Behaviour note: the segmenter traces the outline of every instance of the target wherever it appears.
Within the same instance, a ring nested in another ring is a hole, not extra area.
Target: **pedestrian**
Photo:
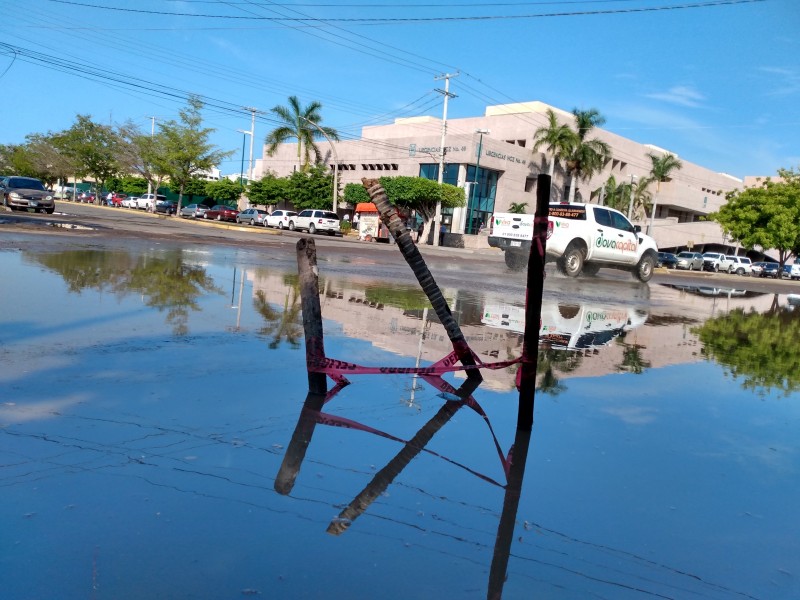
[[[113,196],[113,192],[108,192],[107,196],[106,197],[106,204],[108,205],[112,205]]]
[[[439,245],[442,246],[444,245],[444,235],[447,231],[447,227],[445,223],[441,223],[440,230]]]

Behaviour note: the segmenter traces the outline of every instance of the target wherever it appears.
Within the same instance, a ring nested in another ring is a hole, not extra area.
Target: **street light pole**
[[[332,201],[332,210],[335,214],[338,209],[338,164],[339,162],[335,147],[332,141],[322,128],[316,123],[304,117],[300,117],[304,120],[317,129],[329,143],[331,147],[334,160],[333,198]]]
[[[472,213],[474,210],[474,206],[476,191],[478,184],[478,180],[480,165],[480,160],[482,153],[482,139],[484,134],[488,134],[491,132],[487,129],[479,129],[474,132],[481,134],[480,135],[478,149],[478,154],[476,160],[476,165],[470,197],[470,207],[468,207],[468,212],[467,216],[469,225],[468,227],[471,232],[472,229]]]
[[[251,128],[249,133],[251,137],[250,142],[248,174],[248,182],[253,181],[253,157],[254,139],[255,123],[256,113],[262,113],[264,112],[252,107],[242,107],[251,113]]]
[[[252,142],[252,132],[244,130],[237,130],[237,132],[243,133],[243,139],[242,154],[240,174],[240,185],[242,196],[244,193],[243,177],[244,175],[244,160],[245,148],[246,136],[249,135],[251,136],[251,144]]]

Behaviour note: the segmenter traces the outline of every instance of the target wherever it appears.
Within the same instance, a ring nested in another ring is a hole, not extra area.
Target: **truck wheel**
[[[651,278],[653,274],[656,261],[656,258],[652,252],[647,252],[642,257],[637,265],[633,275],[643,282],[648,282]]]
[[[582,272],[586,250],[579,243],[571,242],[567,247],[563,255],[558,259],[557,264],[558,270],[564,275],[570,277],[576,277]]]
[[[511,269],[517,271],[524,269],[527,265],[528,257],[525,253],[517,250],[506,250],[504,253],[505,264]]]

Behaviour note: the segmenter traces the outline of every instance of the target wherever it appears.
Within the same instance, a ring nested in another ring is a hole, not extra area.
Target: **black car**
[[[664,252],[658,252],[657,267],[664,267],[668,269],[672,269],[676,268],[678,260],[676,255],[672,253]]]
[[[177,209],[177,205],[171,201],[158,201],[155,206],[155,213],[162,213],[170,215],[174,215]]]
[[[763,267],[760,273],[760,277],[778,278],[780,274],[779,264],[773,262],[763,263]]]

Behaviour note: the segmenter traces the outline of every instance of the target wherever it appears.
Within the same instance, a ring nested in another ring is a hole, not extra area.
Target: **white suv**
[[[739,256],[732,256],[728,255],[727,258],[731,263],[728,270],[729,273],[740,275],[752,275],[752,263],[750,258]]]
[[[338,217],[334,212],[315,209],[307,209],[302,211],[296,216],[289,220],[288,227],[291,230],[307,230],[311,235],[318,231],[326,231],[330,236],[340,232],[340,222]]]
[[[162,202],[166,201],[166,196],[162,195],[150,194],[144,194],[138,198],[137,203],[137,208],[147,210],[151,212],[155,211],[155,204],[158,202]]]

